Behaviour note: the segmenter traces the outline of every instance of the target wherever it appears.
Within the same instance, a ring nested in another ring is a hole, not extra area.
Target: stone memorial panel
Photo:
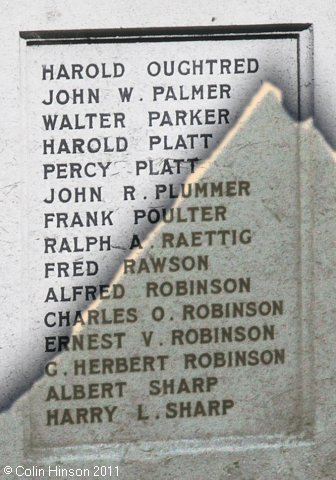
[[[300,122],[312,114],[312,26],[308,23],[222,27],[207,27],[149,28],[110,30],[65,30],[67,22],[56,21],[65,28],[46,31],[21,28],[20,39],[22,130],[23,148],[20,166],[25,185],[22,196],[23,291],[20,295],[27,364],[34,378],[45,372],[14,405],[0,416],[1,435],[1,478],[74,478],[177,479],[332,479],[334,427],[329,417],[334,413],[332,390],[334,376],[333,357],[334,269],[336,262],[330,247],[334,240],[335,188],[335,155],[310,121]]]
[[[299,373],[300,295],[300,207],[297,195],[299,180],[298,151],[293,151],[278,163],[251,152],[246,160],[246,147],[226,164],[218,159],[204,187],[182,181],[207,169],[203,163],[237,121],[243,105],[271,73],[274,78],[286,76],[287,100],[298,117],[300,108],[300,79],[299,33],[290,32],[240,35],[201,31],[190,33],[170,32],[116,35],[102,39],[40,39],[31,34],[22,34],[26,43],[25,72],[27,139],[27,161],[24,167],[32,180],[26,203],[27,238],[30,252],[25,270],[30,280],[28,317],[44,328],[43,351],[50,356],[66,348],[78,337],[70,335],[70,329],[82,322],[82,311],[91,301],[112,300],[112,318],[92,321],[99,331],[120,325],[116,333],[79,334],[82,342],[73,346],[80,354],[70,372],[63,372],[65,382],[40,395],[48,403],[44,417],[39,402],[34,399],[31,416],[32,429],[45,432],[34,436],[37,445],[64,444],[64,431],[58,426],[79,425],[71,443],[106,441],[106,433],[99,423],[118,423],[118,433],[112,430],[109,441],[150,440],[243,434],[276,434],[301,428],[299,384],[283,398],[286,386],[294,384]],[[132,266],[133,260],[125,260],[123,284],[107,289],[117,259],[140,249],[146,231],[162,223],[168,224],[160,245],[152,246],[157,255]],[[272,365],[248,377],[251,385],[244,387],[244,370],[218,376],[216,368]],[[91,370],[81,362],[81,354],[92,349],[104,368],[97,367],[92,375],[101,374],[98,383],[91,383]],[[125,369],[106,368],[105,350],[121,356]],[[116,405],[83,407],[92,396],[83,389],[96,389],[91,398],[111,400]],[[284,375],[277,382],[276,403],[267,401],[280,365],[284,366]],[[81,400],[79,407],[62,409],[60,400]],[[170,206],[181,190],[185,207]],[[269,405],[260,416],[253,413],[260,401]],[[162,426],[162,415],[171,420],[171,435]],[[36,334],[32,339],[32,348],[41,348],[41,338]],[[238,318],[255,318],[257,323],[237,324]],[[199,402],[190,402],[185,394],[201,394]],[[156,420],[146,420],[145,406],[152,411]],[[86,423],[98,424],[86,433],[80,431]],[[287,229],[282,218],[289,209],[291,215]],[[202,417],[186,425],[180,418]],[[175,273],[173,281],[162,282],[170,272]],[[134,405],[134,399],[145,397],[146,402]],[[138,292],[139,298],[131,298],[127,291]],[[234,321],[222,327],[223,318]],[[275,316],[278,322],[262,322]],[[222,344],[234,347],[223,352]],[[287,262],[280,262],[286,249]],[[235,171],[229,170],[234,158]],[[239,391],[240,401],[232,397]],[[218,422],[219,415],[228,420]],[[274,264],[280,264],[275,275]],[[246,387],[252,396],[246,398]]]

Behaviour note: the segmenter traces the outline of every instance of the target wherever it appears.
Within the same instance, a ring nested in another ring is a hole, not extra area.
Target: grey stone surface
[[[334,479],[335,435],[333,420],[335,404],[334,369],[335,254],[333,249],[335,233],[335,155],[318,133],[308,127],[299,133],[304,152],[296,161],[300,173],[291,177],[288,184],[297,186],[297,203],[290,194],[288,201],[303,215],[303,231],[297,227],[290,241],[293,256],[296,242],[300,246],[290,280],[295,287],[296,280],[304,279],[302,292],[297,299],[305,308],[296,316],[295,333],[286,320],[279,339],[286,341],[290,337],[287,347],[296,352],[290,357],[289,369],[281,368],[283,384],[275,385],[276,391],[281,391],[285,382],[292,387],[287,394],[288,415],[296,419],[292,434],[288,435],[288,419],[280,399],[273,399],[277,413],[282,413],[279,422],[270,414],[270,433],[265,435],[266,424],[251,425],[247,423],[248,406],[244,406],[244,423],[235,437],[230,431],[230,437],[210,435],[202,439],[208,425],[202,425],[199,438],[191,438],[187,430],[178,432],[179,439],[152,443],[146,439],[134,440],[130,427],[126,442],[114,444],[96,443],[91,447],[92,432],[85,427],[81,441],[70,433],[74,446],[66,448],[51,446],[46,448],[41,439],[49,439],[49,445],[63,445],[59,434],[52,439],[42,435],[46,405],[27,403],[45,383],[46,378],[9,411],[0,416],[0,478],[19,478],[4,475],[3,465],[36,465],[93,466],[97,464],[121,464],[120,478],[221,478],[254,479],[265,478]],[[30,254],[23,228],[27,193],[39,188],[39,181],[31,187],[32,175],[24,174],[27,160],[23,136],[31,126],[24,122],[25,63],[24,42],[19,42],[19,31],[189,26],[254,25],[293,23],[312,23],[314,34],[314,121],[334,145],[335,58],[333,54],[335,13],[332,0],[321,3],[310,1],[293,3],[286,0],[279,7],[278,1],[238,2],[232,3],[213,1],[160,2],[160,10],[153,1],[101,1],[98,9],[96,1],[48,2],[36,0],[32,5],[21,1],[3,2],[1,38],[1,96],[2,114],[0,121],[2,136],[1,157],[1,261],[4,273],[0,281],[2,305],[2,337],[0,353],[1,405],[8,404],[33,377],[32,371],[40,367],[40,349],[32,349],[27,338],[40,338],[40,322],[33,322],[27,312],[27,305],[34,305],[30,272],[22,266]],[[265,208],[276,225],[274,212],[284,214],[287,219],[299,214],[271,202]],[[163,437],[164,423],[151,426],[151,435]],[[276,79],[270,68],[268,80],[280,81],[286,97],[286,75]],[[286,257],[279,262],[279,269],[290,263],[290,258]],[[228,415],[219,420],[218,430],[226,419],[233,424]],[[18,302],[21,292],[27,292],[26,301]],[[137,391],[145,390],[146,384],[133,386]],[[297,380],[293,383],[293,373],[297,371]],[[309,91],[311,78],[305,84]],[[292,61],[288,59],[288,66],[292,69]],[[41,235],[37,228],[32,234]],[[253,383],[248,376],[246,385]],[[22,279],[22,271],[29,273]],[[273,133],[280,131],[277,124]],[[255,434],[247,435],[253,428]],[[264,401],[263,408],[270,408]],[[41,93],[37,86],[35,93]],[[233,381],[237,383],[236,372]]]

